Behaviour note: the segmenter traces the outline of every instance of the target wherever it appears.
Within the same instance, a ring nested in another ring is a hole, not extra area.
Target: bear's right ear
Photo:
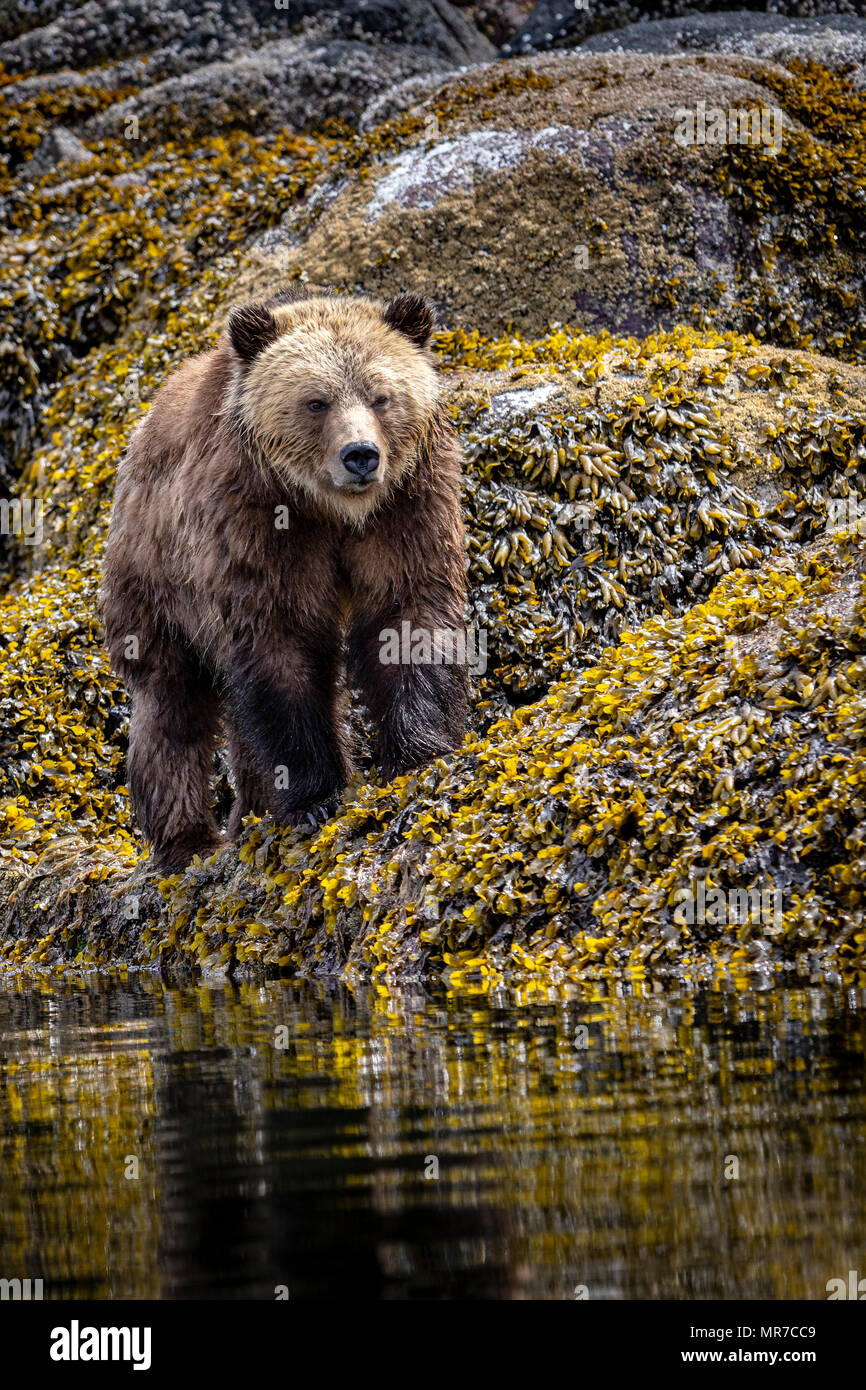
[[[247,362],[252,362],[259,353],[279,336],[279,328],[273,313],[264,303],[253,302],[234,309],[229,316],[228,329],[231,342],[236,352],[241,359]]]

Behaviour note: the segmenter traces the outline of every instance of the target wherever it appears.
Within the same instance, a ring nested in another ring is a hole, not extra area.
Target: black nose
[[[373,474],[378,467],[380,459],[380,453],[378,447],[370,441],[351,442],[340,450],[340,458],[346,469],[360,479],[364,479]]]

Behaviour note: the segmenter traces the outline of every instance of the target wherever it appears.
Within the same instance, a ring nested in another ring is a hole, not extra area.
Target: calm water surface
[[[827,1279],[866,1269],[866,993],[814,986],[761,992],[664,990],[549,1001],[385,995],[333,986],[275,982],[264,986],[167,988],[155,981],[112,983],[102,980],[76,985],[0,984],[0,1277],[43,1278],[46,1298],[272,1298],[280,1285],[294,1298],[573,1297],[579,1285],[593,1298],[825,1298]]]

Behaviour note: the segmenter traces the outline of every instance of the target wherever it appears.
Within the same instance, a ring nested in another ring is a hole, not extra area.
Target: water
[[[0,1277],[43,1278],[45,1298],[272,1298],[281,1286],[293,1298],[570,1298],[583,1286],[591,1298],[826,1298],[826,1281],[866,1267],[866,1091],[866,991],[814,987],[748,991],[638,992],[561,1000],[384,994],[311,984],[166,988],[155,980],[72,984],[0,986]]]

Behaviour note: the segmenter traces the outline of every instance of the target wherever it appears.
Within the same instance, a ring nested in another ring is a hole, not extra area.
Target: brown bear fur
[[[293,822],[312,809],[332,806],[351,769],[340,709],[342,657],[378,726],[382,768],[389,777],[453,749],[464,733],[467,709],[466,664],[390,665],[381,663],[380,631],[402,625],[462,634],[465,586],[459,445],[440,404],[437,379],[427,351],[434,320],[426,299],[406,293],[384,307],[356,297],[277,298],[236,309],[217,348],[184,364],[165,383],[135,433],[119,471],[104,565],[101,605],[109,653],[132,698],[127,778],[135,814],[159,868],[176,869],[223,843],[211,808],[209,779],[221,723],[225,729],[237,795],[227,831],[233,837],[250,810]],[[349,468],[356,442],[379,451],[379,466],[366,485]]]

